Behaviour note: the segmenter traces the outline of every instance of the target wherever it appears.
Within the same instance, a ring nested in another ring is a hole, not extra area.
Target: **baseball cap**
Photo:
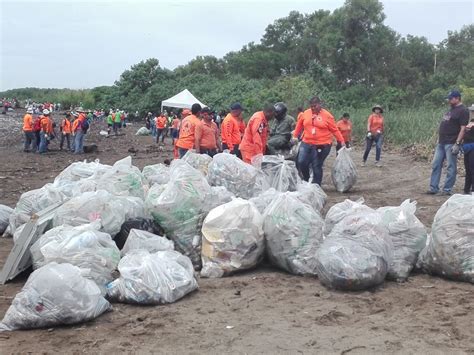
[[[232,110],[243,110],[243,109],[242,105],[238,102],[237,102],[233,104],[232,104],[230,108]]]
[[[452,92],[451,90],[446,98],[449,99],[451,99],[456,97],[459,98],[461,97],[461,93],[457,90],[452,90]]]

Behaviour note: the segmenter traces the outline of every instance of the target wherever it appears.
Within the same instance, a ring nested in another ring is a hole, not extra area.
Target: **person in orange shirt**
[[[350,120],[350,116],[348,113],[344,113],[341,118],[336,124],[344,139],[346,148],[350,148],[351,144],[352,136],[352,123]],[[336,148],[336,151],[340,150],[342,146],[338,141]]]
[[[181,158],[185,155],[188,150],[195,148],[195,130],[197,125],[200,122],[199,117],[202,108],[199,103],[192,104],[191,114],[182,120],[179,136],[176,145],[178,148],[179,157]]]
[[[47,109],[43,109],[43,116],[41,116],[40,123],[40,138],[39,153],[41,154],[46,153],[48,149],[49,139],[52,133],[53,133],[52,128],[52,122],[49,116],[51,112]]]
[[[253,158],[259,155],[263,155],[265,152],[267,144],[268,132],[268,121],[274,118],[275,110],[274,105],[266,105],[263,111],[259,111],[253,114],[249,121],[240,145],[240,150],[244,162],[251,163]]]
[[[377,167],[381,167],[380,161],[383,142],[384,124],[383,110],[381,106],[375,105],[372,109],[373,113],[369,116],[367,124],[366,148],[363,157],[363,166],[365,166],[369,154],[374,143],[376,147],[376,159],[375,163]]]
[[[298,166],[305,181],[309,181],[310,176],[309,167],[312,166],[313,175],[312,182],[321,185],[323,174],[323,164],[330,152],[332,143],[333,135],[341,145],[346,143],[344,139],[336,125],[333,115],[328,111],[322,108],[322,103],[321,99],[317,97],[313,97],[310,101],[310,109],[305,110],[297,123],[295,130],[293,134],[292,143],[296,143],[301,133],[303,133],[297,160]]]
[[[74,121],[72,127],[72,134],[74,137],[74,154],[83,154],[84,152],[83,147],[84,137],[85,133],[83,127],[84,123],[86,120],[85,111],[81,108],[79,108],[75,111],[79,112],[77,117]],[[117,115],[116,113],[116,117],[117,119]]]
[[[172,143],[174,147],[175,143],[179,136],[179,129],[181,122],[181,120],[177,117],[179,116],[175,116],[172,121],[171,124],[171,131]]]
[[[32,108],[28,108],[26,114],[24,115],[23,122],[23,130],[25,137],[24,148],[24,152],[28,152],[30,151],[30,147],[34,141],[35,137],[33,130],[33,110]]]
[[[179,159],[179,151],[177,145],[176,146],[179,137],[180,129],[182,122],[184,119],[185,118],[191,114],[191,111],[188,109],[184,109],[181,113],[180,115],[181,117],[178,128],[177,134],[175,139],[174,140],[174,144],[173,153],[174,159]]]
[[[231,105],[230,109],[230,113],[226,115],[221,125],[221,129],[222,149],[226,150],[227,149],[233,154],[237,156],[241,157],[239,149],[239,145],[241,141],[243,134],[245,131],[245,121],[243,127],[243,132],[241,131],[242,127],[240,117],[242,113],[243,109],[240,103],[238,102]]]
[[[156,120],[157,133],[156,142],[159,143],[160,135],[162,139],[161,140],[163,144],[164,142],[165,135],[165,131],[167,124],[167,120],[166,116],[162,113],[160,113]]]
[[[218,126],[212,119],[211,113],[209,108],[204,108],[201,112],[200,116],[202,120],[196,125],[195,134],[195,149],[197,153],[206,154],[212,157],[217,154],[219,142],[218,140],[219,134]]]
[[[70,120],[71,118],[71,113],[67,112],[65,117],[63,119],[60,124],[61,139],[60,144],[60,150],[63,150],[64,141],[66,140],[67,144],[67,148],[69,152],[71,150],[70,139],[70,138],[72,131],[72,125]]]

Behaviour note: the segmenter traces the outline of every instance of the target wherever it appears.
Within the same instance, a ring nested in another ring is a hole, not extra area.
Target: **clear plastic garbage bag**
[[[110,303],[103,297],[100,289],[94,282],[83,276],[86,271],[67,263],[59,264],[52,262],[33,272],[29,277],[22,289],[15,297],[0,324],[0,330],[8,330],[41,328],[85,322],[95,319],[103,313],[111,309]]]
[[[337,191],[342,193],[347,192],[356,184],[357,180],[357,171],[356,166],[353,161],[350,155],[349,151],[346,147],[342,147],[338,152],[337,156],[334,163],[331,176],[335,187]]]
[[[323,285],[330,288],[354,291],[367,289],[382,284],[388,272],[392,259],[393,246],[386,227],[382,225],[379,213],[354,212],[340,221],[322,243],[316,255],[316,265],[318,277]]]
[[[75,162],[71,164],[58,175],[55,179],[53,184],[56,188],[62,186],[95,176],[97,178],[103,175],[104,173],[112,168],[110,165],[105,165],[100,163],[99,160],[96,160],[92,162],[82,161],[84,162]]]
[[[150,135],[151,131],[147,128],[146,127],[142,127],[138,129],[135,135],[138,136],[146,136]]]
[[[56,227],[48,231],[39,238],[30,248],[34,270],[52,262],[60,263],[69,263],[80,268],[89,270],[88,277],[92,279],[100,288],[105,289],[105,287],[113,278],[112,274],[116,268],[120,259],[120,252],[108,233],[99,232],[100,225],[97,221],[96,223],[83,225],[75,227],[67,226],[62,226]]]
[[[169,182],[170,176],[170,169],[167,165],[159,163],[159,164],[145,166],[142,171],[143,176],[150,186],[154,184],[165,184]]]
[[[399,281],[405,281],[416,264],[419,254],[426,244],[427,232],[424,226],[415,215],[416,209],[416,201],[405,200],[400,206],[390,207],[383,207],[376,210],[381,214],[382,223],[387,228],[394,247],[393,253],[393,257],[387,277]]]
[[[174,245],[172,241],[167,239],[164,237],[151,233],[147,231],[136,229],[131,229],[127,239],[123,248],[121,251],[121,255],[125,255],[130,252],[141,249],[153,253],[160,251],[170,250],[174,250]]]
[[[254,205],[250,202],[241,198],[237,198],[228,203],[211,210],[205,219],[202,228],[203,239],[202,242],[202,259],[203,267],[201,272],[201,276],[206,277],[219,277],[226,276],[235,272],[255,267],[261,259],[264,251],[263,217]]]
[[[289,191],[296,191],[298,183],[301,182],[298,171],[296,168],[295,162],[282,159],[284,158],[272,155],[266,155],[262,157],[261,168],[264,173],[265,173],[270,187],[274,188],[278,191],[284,192]]]
[[[173,303],[199,287],[194,276],[194,271],[193,266],[189,258],[175,251],[161,251],[154,253],[150,253],[144,250],[137,250],[124,256],[120,262],[118,268],[121,276],[108,285],[108,298],[113,301],[128,303],[152,305],[157,304]]]
[[[232,192],[228,191],[224,186],[211,186],[210,188],[210,192],[207,198],[206,199],[207,203],[205,207],[208,212],[214,208],[229,202],[233,200],[235,196]]]
[[[321,187],[317,184],[310,183],[305,181],[301,181],[301,182],[297,184],[296,190],[290,194],[298,199],[302,202],[307,204],[311,206],[316,212],[321,213],[322,209],[323,209],[326,202],[327,196]]]
[[[255,205],[261,214],[263,215],[265,211],[269,206],[271,202],[275,200],[277,196],[278,196],[283,193],[272,188],[270,188],[257,196],[250,199],[248,200],[251,202]]]
[[[12,213],[13,213],[13,209],[8,206],[0,204],[0,235],[4,233],[4,232],[7,228],[9,224],[9,218]]]
[[[208,174],[208,167],[211,162],[212,162],[212,158],[209,155],[205,154],[199,154],[197,153],[193,150],[188,150],[182,159],[189,164],[194,168],[198,170],[205,176]]]
[[[375,211],[373,209],[363,204],[365,199],[361,198],[356,201],[354,201],[347,199],[342,202],[336,204],[331,207],[326,214],[324,231],[324,235],[328,236],[336,224],[343,220],[347,216],[359,212],[373,213]]]
[[[418,264],[425,272],[455,280],[474,283],[474,195],[461,195],[457,194],[452,196],[440,207],[435,216],[432,226],[431,235],[428,239],[427,245],[420,254]]]
[[[263,228],[265,235],[267,255],[272,263],[280,268],[293,274],[306,275],[316,275],[316,253],[323,240],[323,230],[324,222],[320,215],[310,206],[300,201],[290,193],[281,193],[273,200],[265,211]]]

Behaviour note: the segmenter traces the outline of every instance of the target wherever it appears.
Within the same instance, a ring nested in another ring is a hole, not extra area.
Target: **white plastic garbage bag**
[[[324,235],[327,236],[330,234],[334,226],[341,221],[348,215],[360,212],[373,213],[374,211],[373,209],[363,204],[365,199],[361,198],[358,201],[354,201],[347,199],[340,203],[333,205],[326,214],[324,231]]]
[[[174,246],[173,242],[163,237],[143,230],[135,229],[131,229],[127,239],[123,248],[121,251],[121,255],[125,255],[132,251],[139,250],[141,249],[153,253],[160,251],[170,250],[174,250]]]
[[[262,257],[264,249],[264,237],[262,228],[263,224],[263,217],[254,205],[250,202],[240,198],[236,198],[230,202],[211,210],[205,219],[202,228],[203,239],[202,242],[202,258],[203,268],[201,272],[201,276],[206,277],[220,277],[228,275],[234,272],[255,267]]]
[[[120,273],[120,277],[108,285],[108,297],[113,301],[128,303],[145,304],[156,304],[173,303],[199,287],[194,277],[194,270],[190,259],[175,251],[171,250],[153,253],[143,250],[137,250],[124,256],[120,262],[118,268]]]
[[[212,186],[222,186],[226,187],[228,191],[232,192],[235,196],[245,198],[247,199],[253,197],[255,193],[255,186],[258,174],[258,170],[251,165],[244,162],[234,155],[227,153],[219,153],[214,156],[212,161],[209,165],[207,179]]]
[[[308,275],[316,275],[316,253],[323,240],[323,230],[324,222],[320,215],[310,206],[300,201],[289,192],[280,194],[273,200],[266,210],[264,216],[264,229],[267,253],[271,262],[275,265],[293,274]]]
[[[98,231],[99,223],[96,223],[83,225],[75,227],[67,226],[59,226],[48,231],[44,234],[32,245],[30,249],[33,261],[33,267],[37,269],[52,262],[61,263],[69,263],[82,269],[90,270],[87,277],[92,279],[100,288],[104,289],[107,284],[113,280],[112,273],[116,268],[120,259],[120,252],[111,238],[109,234]]]
[[[169,182],[170,176],[170,169],[167,165],[159,163],[159,164],[145,166],[142,171],[143,176],[149,185],[158,184],[165,184]]]
[[[100,163],[99,160],[96,160],[92,162],[82,161],[84,162],[75,162],[71,164],[58,175],[55,179],[53,184],[56,188],[62,186],[95,176],[97,178],[103,175],[107,170],[111,169],[111,165],[105,165]]]
[[[265,174],[270,187],[274,188],[278,191],[284,192],[289,191],[296,191],[298,183],[301,182],[298,171],[296,168],[295,162],[282,159],[284,158],[272,155],[266,155],[262,157],[261,168]]]
[[[273,188],[270,188],[257,196],[250,199],[248,200],[251,202],[255,205],[261,214],[263,215],[265,211],[269,206],[273,200],[283,192],[277,191]]]
[[[331,176],[335,187],[337,191],[342,193],[347,192],[356,184],[357,180],[357,170],[355,165],[350,155],[349,151],[346,147],[342,147],[339,151],[334,163]]]
[[[474,196],[470,195],[462,195],[456,194],[449,198],[440,208],[436,214],[433,223],[430,237],[427,245],[420,254],[419,259],[419,265],[425,272],[455,280],[474,283]]]
[[[13,209],[8,206],[0,204],[0,235],[4,233],[4,232],[7,228],[9,224],[9,218],[12,213],[13,213]]]
[[[416,201],[405,200],[400,206],[392,207],[383,207],[376,210],[381,214],[382,223],[387,228],[394,247],[393,253],[393,257],[387,277],[399,281],[403,281],[407,279],[411,271],[415,265],[419,254],[426,244],[427,232],[424,226],[415,215],[416,209]]]
[[[214,208],[229,202],[236,197],[235,196],[235,195],[229,191],[223,186],[211,186],[210,188],[210,192],[206,199],[207,203],[205,208],[208,212]]]
[[[42,328],[61,325],[75,324],[92,320],[111,309],[111,305],[103,296],[98,286],[92,281],[82,275],[87,272],[70,264],[58,264],[54,262],[46,265],[32,273],[20,292],[16,296],[0,324],[0,330],[8,330]]]
[[[100,219],[101,225],[101,231],[110,234],[113,238],[120,230],[121,226],[125,220],[125,215],[126,211],[123,210],[123,202],[115,196],[104,190],[100,190],[93,192],[86,192],[69,200],[59,207],[56,211],[53,218],[53,227],[64,225],[77,226],[95,221]]]
[[[145,127],[142,127],[138,129],[135,135],[140,136],[145,136],[150,135],[150,130]]]
[[[174,241],[176,250],[181,252],[190,258],[196,269],[199,269],[201,264],[201,230],[202,222],[208,210],[209,203],[207,198],[211,192],[211,188],[206,180],[200,172],[192,167],[181,159],[172,161],[170,175],[170,181],[166,186],[165,190],[161,193],[155,201],[150,201],[147,197],[147,212],[150,213],[157,224],[164,228],[167,237]]]
[[[207,175],[208,171],[208,167],[211,162],[212,162],[212,158],[209,155],[205,154],[199,154],[192,150],[188,150],[182,159],[189,164],[194,168],[198,170],[205,176]]]
[[[316,270],[321,283],[327,287],[343,290],[357,291],[366,289],[380,285],[384,280],[388,272],[392,259],[393,246],[387,230],[382,224],[379,213],[354,212],[340,221],[322,243],[316,254]]]
[[[307,204],[311,206],[316,212],[321,213],[322,210],[326,202],[327,196],[321,187],[317,184],[310,183],[305,181],[303,181],[297,184],[296,191],[291,192],[292,196],[296,197],[302,202]]]

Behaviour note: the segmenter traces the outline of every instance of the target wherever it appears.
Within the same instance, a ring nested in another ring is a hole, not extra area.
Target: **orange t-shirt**
[[[159,116],[156,121],[156,125],[158,129],[164,129],[166,126],[167,121],[166,117],[163,116]]]
[[[194,115],[190,115],[183,119],[181,126],[179,137],[176,144],[177,147],[185,149],[193,149],[195,141],[195,131],[196,125],[200,123],[200,120]]]
[[[179,129],[180,123],[181,122],[180,119],[176,118],[174,120],[173,118],[172,124],[172,128],[177,129]]]
[[[376,135],[378,130],[379,131],[383,133],[384,129],[384,118],[382,115],[372,114],[371,114],[368,119],[368,123],[370,128],[369,131],[374,135]]]
[[[352,122],[348,120],[347,122],[342,119],[336,123],[337,127],[341,133],[346,143],[351,141],[352,129]]]
[[[266,148],[268,133],[268,122],[262,110],[253,114],[249,121],[247,126],[241,143],[239,147],[241,151],[246,153],[247,156],[254,156],[260,154],[264,154]]]
[[[31,114],[25,114],[24,118],[23,119],[23,131],[28,132],[34,131],[33,130],[33,118]]]
[[[311,109],[307,109],[301,118],[297,123],[294,133],[296,139],[303,130],[303,136],[302,141],[307,144],[316,145],[323,145],[332,144],[332,137],[334,136],[339,143],[345,143],[345,140],[336,125],[335,120],[331,113],[324,109],[323,109],[317,114],[313,113]]]
[[[240,118],[238,121],[239,129],[241,136],[242,138],[244,134],[245,133],[246,125],[245,121],[242,119],[244,118]]]
[[[203,120],[197,124],[195,130],[195,138],[198,143],[200,147],[207,149],[217,149],[217,142],[216,137],[218,133],[218,128],[216,124],[212,121],[208,123]]]
[[[224,119],[221,126],[221,135],[222,143],[225,143],[228,147],[231,152],[235,145],[239,145],[241,141],[241,137],[240,126],[238,120],[233,116],[229,113]]]
[[[46,116],[42,116],[40,121],[41,131],[47,134],[53,133],[52,132],[52,122],[50,118]]]
[[[62,121],[61,126],[61,130],[64,134],[68,134],[72,133],[72,131],[71,122],[66,118],[65,117]]]

